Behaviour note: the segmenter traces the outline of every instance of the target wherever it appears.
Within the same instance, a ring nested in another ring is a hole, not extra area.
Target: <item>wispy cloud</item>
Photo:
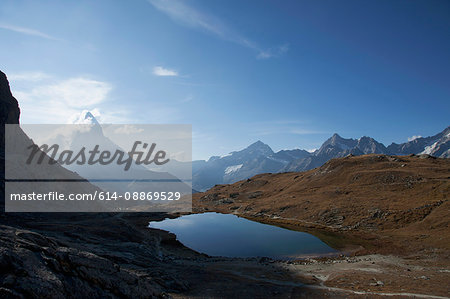
[[[275,120],[256,121],[258,122],[247,123],[246,125],[249,131],[249,135],[256,136],[264,136],[285,134],[302,135],[316,135],[329,134],[329,133],[320,129],[316,128],[313,124],[306,120],[281,120],[273,119]]]
[[[177,71],[170,69],[165,68],[160,66],[157,66],[153,68],[153,74],[157,76],[175,76],[175,77],[179,75]]]
[[[144,131],[144,129],[136,127],[137,126],[131,125],[124,125],[119,127],[113,131],[117,134],[121,134],[126,135],[136,134]]]
[[[418,138],[421,138],[423,136],[419,135],[415,135],[407,138],[409,142],[414,140]]]
[[[107,101],[113,87],[110,83],[81,76],[64,79],[54,79],[57,77],[44,73],[38,72],[34,73],[30,72],[26,72],[10,76],[10,82],[13,88],[13,93],[19,101],[21,109],[21,119],[26,123],[70,123],[73,118],[83,110],[88,110],[100,116],[100,112],[101,108]],[[113,122],[121,119],[112,113],[101,114],[101,118],[106,122]],[[21,83],[21,79],[26,82]]]
[[[266,59],[280,56],[287,52],[289,49],[289,44],[285,44],[283,45],[263,51],[260,51],[260,52],[257,56],[258,59]]]
[[[324,134],[324,132],[316,130],[313,130],[301,128],[292,128],[290,131],[290,133],[297,135],[305,135],[320,134]]]
[[[187,96],[181,100],[180,99],[180,103],[186,103],[190,102],[195,98],[191,95],[189,95]]]
[[[307,129],[299,127],[293,126],[268,126],[266,127],[250,127],[251,131],[250,135],[257,136],[262,136],[275,135],[284,134],[305,135],[310,135],[327,134],[322,131]]]
[[[57,38],[37,30],[30,28],[23,27],[7,24],[0,24],[0,29],[8,30],[11,31],[27,35],[32,36],[38,37],[50,40],[61,40]]]
[[[235,43],[252,50],[257,51],[257,59],[266,59],[280,55],[289,50],[288,44],[270,49],[263,49],[254,42],[234,30],[218,18],[189,6],[184,2],[177,0],[165,1],[167,0],[147,0],[157,9],[166,14],[175,21],[189,27],[207,32],[223,40]]]
[[[24,81],[35,82],[43,80],[50,78],[50,75],[47,74],[42,72],[32,72],[28,71],[30,72],[11,73],[8,75],[8,79],[12,81]]]
[[[277,125],[305,125],[310,124],[310,121],[306,120],[290,119],[272,119],[274,120],[269,120],[254,122],[254,125],[270,125],[268,126]]]

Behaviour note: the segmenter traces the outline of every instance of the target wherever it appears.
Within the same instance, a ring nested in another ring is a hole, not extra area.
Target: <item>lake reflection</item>
[[[213,256],[238,257],[253,257],[292,258],[303,255],[315,254],[319,255],[337,252],[315,236],[307,233],[294,231],[271,225],[264,224],[248,220],[231,214],[209,213],[203,213],[183,216],[175,219],[168,219],[158,222],[150,222],[149,227],[165,230],[176,234],[178,240],[186,246],[196,251]]]

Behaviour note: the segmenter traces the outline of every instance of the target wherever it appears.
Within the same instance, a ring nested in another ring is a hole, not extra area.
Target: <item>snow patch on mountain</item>
[[[235,165],[227,167],[224,172],[227,175],[235,172],[239,170],[243,165],[244,164],[238,164],[240,165]]]
[[[430,154],[436,149],[436,145],[437,146],[439,141],[437,141],[432,144],[433,145],[427,146],[425,147],[424,151],[423,151],[419,154]]]
[[[419,138],[423,138],[422,137],[421,135],[415,135],[407,138],[408,142],[412,141]]]

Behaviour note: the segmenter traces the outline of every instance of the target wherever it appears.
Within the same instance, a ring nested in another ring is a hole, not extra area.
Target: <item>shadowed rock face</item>
[[[20,111],[17,100],[13,96],[10,90],[10,87],[6,75],[0,71],[0,122],[3,124],[18,124],[19,122]]]
[[[106,246],[115,246],[117,250],[122,245],[122,251],[118,250],[108,253],[107,249],[102,252],[110,256],[108,258],[102,257],[99,250],[95,251],[94,245],[87,240],[96,237],[92,232],[85,231],[86,237],[81,236],[75,237],[72,229],[68,228],[68,216],[58,220],[67,221],[60,226],[66,227],[68,235],[62,236],[57,230],[53,232],[53,236],[48,236],[49,232],[45,233],[37,233],[35,229],[30,230],[17,227],[18,224],[0,225],[0,298],[79,298],[122,297],[137,298],[146,293],[146,297],[154,297],[161,293],[162,287],[149,277],[140,277],[135,273],[119,265],[116,261],[120,259],[141,256],[141,261],[154,264],[153,255],[143,256],[148,253],[138,248],[132,248],[112,239],[97,237],[98,241],[102,240]],[[45,224],[41,223],[41,225],[53,226],[50,221],[37,217],[33,220],[44,220]],[[94,222],[91,218],[90,223],[97,226],[103,222],[99,219]],[[76,240],[81,243],[77,247],[70,244]],[[24,221],[32,221],[25,217]],[[79,230],[83,230],[78,222]]]
[[[17,100],[13,96],[10,89],[9,83],[5,74],[0,71],[0,172],[1,176],[0,191],[0,213],[3,213],[4,209],[4,186],[5,158],[4,142],[5,138],[5,124],[18,124],[19,122],[20,111]]]

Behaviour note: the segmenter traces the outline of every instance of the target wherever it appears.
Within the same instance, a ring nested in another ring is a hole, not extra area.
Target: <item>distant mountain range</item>
[[[193,161],[193,189],[200,191],[206,190],[217,184],[226,184],[249,178],[257,174],[266,173],[306,171],[322,165],[331,159],[349,155],[380,154],[394,155],[425,154],[443,158],[450,158],[450,126],[441,132],[433,136],[427,137],[420,137],[408,142],[400,144],[393,143],[387,147],[374,139],[366,136],[356,139],[347,139],[335,134],[323,143],[319,149],[312,153],[305,150],[295,149],[275,152],[265,143],[258,141],[240,151],[236,151],[223,156],[214,156],[207,160]]]

